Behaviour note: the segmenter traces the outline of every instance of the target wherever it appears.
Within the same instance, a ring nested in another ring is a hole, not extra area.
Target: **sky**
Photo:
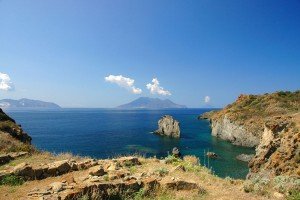
[[[300,90],[300,0],[294,0],[190,0],[186,1],[172,0],[63,0],[0,0],[0,98],[11,98],[15,99],[26,98],[55,102],[64,107],[114,107],[143,96],[170,99],[176,103],[194,107],[222,107],[232,102],[241,94],[260,94],[283,90]]]

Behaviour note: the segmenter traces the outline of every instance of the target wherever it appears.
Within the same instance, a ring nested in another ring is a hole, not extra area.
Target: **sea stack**
[[[161,135],[170,137],[175,138],[180,138],[180,131],[179,122],[173,118],[173,117],[169,115],[164,115],[158,122],[158,130],[155,131],[155,133]]]

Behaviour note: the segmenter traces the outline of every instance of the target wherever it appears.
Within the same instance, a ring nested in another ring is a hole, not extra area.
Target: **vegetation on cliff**
[[[223,109],[219,111],[214,111],[206,113],[201,118],[208,118],[212,120],[218,120],[226,115],[227,118],[233,122],[238,125],[242,125],[245,129],[251,132],[255,133],[260,136],[264,130],[264,126],[265,122],[275,116],[281,116],[294,114],[300,112],[300,90],[294,92],[286,91],[287,92],[282,91],[269,94],[267,93],[263,95],[240,95],[237,100],[233,103],[228,105]]]
[[[4,113],[2,109],[0,109],[0,153],[3,152],[9,152],[28,151],[32,151],[34,148],[30,145],[31,141],[31,137],[26,133],[23,130],[20,125],[17,125],[14,119],[13,119],[6,114]]]

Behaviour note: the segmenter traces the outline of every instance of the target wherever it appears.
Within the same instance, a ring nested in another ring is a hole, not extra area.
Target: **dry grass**
[[[77,160],[83,160],[88,158],[90,157],[84,157],[76,156],[70,153],[64,153],[58,154],[56,155],[49,152],[36,152],[27,156],[15,159],[8,163],[4,165],[0,166],[0,170],[6,170],[11,169],[17,165],[25,162],[31,165],[32,166],[38,166],[55,162],[56,161],[72,159]]]
[[[188,156],[185,156],[183,157],[183,161],[187,162],[193,165],[200,165],[200,161],[198,157],[194,156],[186,155]]]
[[[17,140],[14,138],[9,134],[5,132],[0,131],[0,153],[16,152],[23,151],[30,152],[34,152],[35,150],[36,149],[32,146],[28,144],[23,143],[18,140]]]

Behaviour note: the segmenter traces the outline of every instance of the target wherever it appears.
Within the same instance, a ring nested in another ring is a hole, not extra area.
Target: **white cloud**
[[[0,90],[8,91],[13,89],[13,85],[9,76],[9,75],[0,72]]]
[[[210,103],[210,99],[211,100],[210,96],[205,96],[204,101],[206,103]]]
[[[159,86],[159,82],[157,78],[153,78],[152,83],[153,84],[149,83],[146,85],[147,89],[149,89],[152,94],[167,95],[171,95],[171,94],[168,90],[164,90],[164,88]]]
[[[120,86],[121,87],[128,89],[130,91],[135,94],[141,94],[142,92],[143,91],[139,88],[136,88],[134,85],[134,80],[130,78],[125,77],[121,75],[116,75],[118,76],[112,75],[108,75],[110,76],[105,77],[105,81],[112,83],[114,83]]]

